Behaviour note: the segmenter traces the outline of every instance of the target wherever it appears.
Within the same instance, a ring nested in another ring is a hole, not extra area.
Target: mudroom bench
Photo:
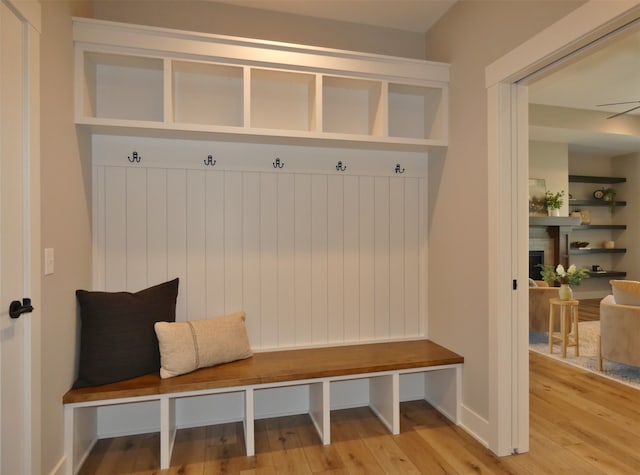
[[[69,390],[63,397],[64,408],[66,473],[74,475],[75,422],[76,411],[82,408],[134,403],[146,401],[160,401],[160,469],[169,468],[175,433],[175,401],[180,398],[234,392],[244,394],[244,432],[247,457],[254,455],[254,390],[309,385],[309,413],[323,444],[330,444],[330,388],[332,382],[367,378],[369,385],[369,406],[394,435],[400,432],[400,375],[423,373],[425,380],[425,398],[454,422],[459,424],[463,357],[431,341],[421,340],[260,352],[247,359],[203,369],[169,379],[162,379],[156,373],[101,386]]]

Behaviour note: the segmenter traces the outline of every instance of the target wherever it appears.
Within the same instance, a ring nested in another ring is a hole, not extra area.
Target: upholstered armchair
[[[550,287],[543,281],[535,281],[536,287],[529,286],[529,331],[538,332],[548,332],[549,328],[549,300],[552,298],[558,298],[558,287]]]
[[[614,295],[609,295],[600,301],[600,341],[598,359],[598,367],[601,371],[603,359],[629,365],[640,366],[640,306],[616,303],[614,288]]]

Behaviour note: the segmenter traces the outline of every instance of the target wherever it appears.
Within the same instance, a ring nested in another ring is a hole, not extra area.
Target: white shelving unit
[[[170,30],[86,19],[74,19],[77,77],[76,124],[100,127],[100,133],[130,128],[137,135],[153,129],[207,133],[214,139],[216,134],[239,134],[277,137],[281,139],[302,138],[391,144],[421,150],[447,145],[448,64],[278,43]]]

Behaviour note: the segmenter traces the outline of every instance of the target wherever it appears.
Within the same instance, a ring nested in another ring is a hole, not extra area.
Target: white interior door
[[[32,240],[39,233],[38,219],[39,194],[32,186],[31,178],[37,171],[38,147],[32,138],[40,132],[33,124],[33,106],[39,99],[32,79],[33,63],[40,58],[31,56],[32,31],[22,16],[12,6],[1,2],[0,7],[0,426],[0,474],[19,475],[39,472],[37,433],[33,433],[33,428],[37,427],[39,388],[32,377],[39,364],[36,356],[38,352],[37,343],[33,343],[34,329],[33,319],[37,314],[24,313],[15,318],[10,315],[10,302],[17,301],[14,311],[21,311],[24,297],[39,296],[38,275],[34,275],[32,264],[34,248]]]

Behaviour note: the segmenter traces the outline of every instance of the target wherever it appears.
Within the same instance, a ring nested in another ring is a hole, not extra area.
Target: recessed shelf
[[[597,207],[614,205],[615,206],[626,206],[627,202],[625,201],[617,201],[611,202],[613,201],[599,200],[589,200],[569,199],[569,206],[592,206]]]
[[[250,127],[255,128],[281,129],[311,131],[315,129],[315,75],[282,71],[251,69],[251,114]]]
[[[382,88],[382,83],[377,81],[325,76],[323,80],[323,132],[380,136],[384,135],[380,103]]]
[[[569,254],[573,255],[592,254],[609,254],[626,253],[627,249],[625,248],[581,248],[579,249],[570,249]]]
[[[194,62],[178,61],[172,61],[173,122],[184,123],[230,126],[243,127],[243,67],[237,67]]]
[[[573,175],[568,175],[568,182],[581,183],[606,184],[610,184],[625,183],[627,178],[621,177],[615,177],[595,176]]]
[[[593,225],[580,225],[573,228],[573,231],[599,230],[623,230],[627,229],[627,225],[621,224],[597,225]]]
[[[441,88],[437,88],[390,83],[388,93],[388,134],[392,137],[443,139],[446,132],[442,110],[445,101],[443,96],[445,91]]]
[[[627,273],[628,272],[620,271],[612,271],[598,272],[594,272],[588,271],[590,278],[601,278],[622,277],[626,277]]]
[[[99,53],[85,53],[84,64],[84,86],[83,90],[84,102],[82,114],[87,117],[123,120],[154,121],[162,122],[164,118],[163,83],[163,74],[164,68],[162,59],[123,55]]]

